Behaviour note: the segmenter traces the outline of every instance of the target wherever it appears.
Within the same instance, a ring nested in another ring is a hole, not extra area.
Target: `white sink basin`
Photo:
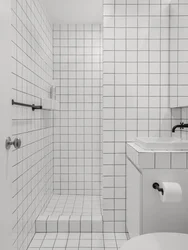
[[[178,151],[182,150],[184,151],[188,151],[188,140],[182,140],[177,138],[169,137],[145,137],[141,138],[136,138],[135,143],[139,146],[144,149],[151,150],[156,150],[160,151],[161,150],[174,151]]]

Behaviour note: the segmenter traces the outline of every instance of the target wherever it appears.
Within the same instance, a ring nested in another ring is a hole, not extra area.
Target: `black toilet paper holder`
[[[161,189],[160,186],[158,183],[154,183],[153,186],[154,189],[157,190],[163,194],[161,195],[164,195],[164,191],[162,187]]]

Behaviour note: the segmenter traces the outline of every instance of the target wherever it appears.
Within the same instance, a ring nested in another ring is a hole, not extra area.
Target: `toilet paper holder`
[[[153,186],[154,189],[157,190],[163,194],[161,195],[164,195],[164,191],[162,187],[161,189],[160,186],[158,183],[154,183]]]

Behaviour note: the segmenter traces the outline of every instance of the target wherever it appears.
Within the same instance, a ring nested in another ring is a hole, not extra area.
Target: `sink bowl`
[[[142,138],[136,138],[135,143],[142,148],[148,150],[156,150],[161,151],[159,150],[172,151],[179,151],[183,150],[184,151],[188,151],[188,140],[182,140],[177,138],[169,137],[144,137]]]

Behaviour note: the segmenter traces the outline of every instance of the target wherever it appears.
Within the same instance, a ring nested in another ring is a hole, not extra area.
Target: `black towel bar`
[[[15,102],[12,98],[12,105],[16,105],[21,106],[28,107],[32,108],[33,111],[37,110],[42,109],[42,106],[38,106],[33,104],[31,105],[23,103]]]

